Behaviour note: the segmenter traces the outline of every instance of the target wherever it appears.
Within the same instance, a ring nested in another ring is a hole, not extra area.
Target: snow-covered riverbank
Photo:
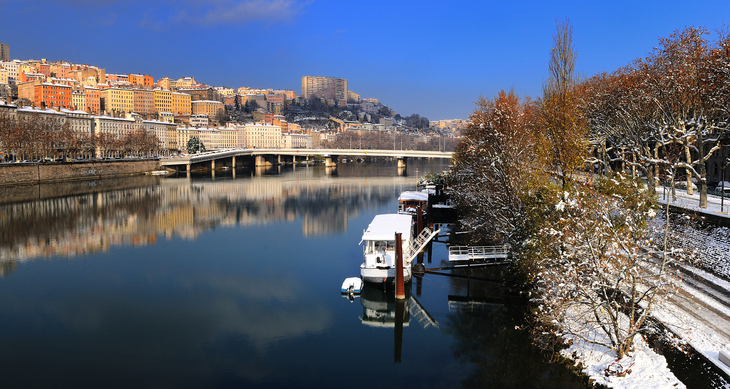
[[[708,288],[695,287],[698,281],[692,282],[679,278],[675,290],[653,308],[653,317],[670,329],[677,338],[676,343],[689,345],[728,377],[730,377],[730,367],[719,360],[720,349],[730,353],[730,307],[718,300],[717,294],[708,293]],[[563,354],[581,364],[584,372],[597,383],[613,388],[672,388],[693,387],[691,383],[682,383],[669,368],[665,358],[651,349],[643,339],[637,339],[633,353],[619,362],[624,368],[630,367],[632,372],[624,377],[606,376],[605,371],[616,359],[616,353],[604,347],[594,345],[575,336],[565,335],[571,346],[564,350]],[[710,285],[715,291],[730,293],[730,237],[730,228],[719,226],[699,226],[689,220],[675,218],[672,224],[676,238],[671,241],[672,246],[692,253],[692,262],[684,267],[685,278],[699,279],[700,284]],[[708,196],[708,208],[699,209],[699,194],[687,195],[686,191],[677,190],[677,199],[669,204],[703,214],[730,218],[726,213],[729,205],[715,196]],[[594,328],[571,328],[585,338],[601,341],[602,332]],[[586,322],[580,319],[580,314],[576,311],[567,326]],[[717,387],[730,388],[730,383],[726,380]],[[655,221],[660,227],[665,221],[659,216]]]

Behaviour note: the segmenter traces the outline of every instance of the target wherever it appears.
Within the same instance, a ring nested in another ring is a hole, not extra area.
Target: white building
[[[163,150],[169,150],[171,145],[169,143],[167,133],[171,130],[176,130],[177,127],[176,124],[157,120],[148,120],[142,122],[143,128],[148,131],[153,133],[158,139],[160,143],[160,148]]]
[[[0,66],[1,66],[8,71],[8,76],[10,83],[16,83],[19,79],[19,67],[24,63],[18,60],[11,61],[1,61]]]
[[[282,136],[281,127],[265,123],[256,123],[254,124],[246,124],[244,127],[244,147],[251,148],[281,148],[281,140]]]
[[[81,135],[86,135],[90,136],[93,135],[92,116],[85,111],[81,110],[75,110],[61,109],[60,111],[66,115],[67,121],[69,125],[71,130],[75,133]]]
[[[207,115],[198,114],[196,115],[190,115],[189,122],[190,122],[190,126],[195,127],[207,127],[209,124],[209,120]]]
[[[307,149],[312,149],[312,136],[307,134],[298,134],[286,133],[282,135],[282,143],[281,147],[287,149],[294,149],[298,148]]]

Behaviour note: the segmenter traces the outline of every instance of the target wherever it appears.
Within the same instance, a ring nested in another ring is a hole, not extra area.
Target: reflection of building
[[[159,235],[194,239],[203,232],[212,228],[229,225],[252,226],[274,222],[302,220],[302,233],[307,236],[347,230],[349,218],[358,214],[364,208],[382,205],[395,199],[407,182],[405,177],[369,177],[366,181],[360,177],[340,177],[336,181],[324,180],[311,169],[298,170],[281,177],[261,177],[200,183],[186,179],[164,179],[159,182],[150,177],[99,181],[99,185],[116,185],[111,191],[88,186],[88,194],[79,194],[79,185],[59,184],[59,188],[72,188],[71,192],[48,190],[59,196],[72,193],[64,197],[0,205],[0,231],[13,231],[0,237],[0,266],[12,267],[11,262],[58,255],[69,257],[107,250],[114,246],[155,244]]]

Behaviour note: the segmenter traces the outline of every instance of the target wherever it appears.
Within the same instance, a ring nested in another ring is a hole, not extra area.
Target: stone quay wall
[[[99,179],[139,175],[149,171],[160,170],[159,160],[144,160],[142,161],[98,161],[80,162],[46,163],[0,164],[0,186],[29,185],[57,182]]]

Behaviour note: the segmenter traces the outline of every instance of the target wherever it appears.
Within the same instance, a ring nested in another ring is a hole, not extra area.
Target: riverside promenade
[[[684,189],[675,189],[676,199],[672,196],[670,188],[665,188],[661,186],[657,186],[656,188],[659,204],[666,204],[668,200],[670,207],[691,211],[700,216],[704,216],[712,222],[725,226],[730,226],[730,196],[723,199],[719,196],[710,194],[707,195],[707,208],[700,208],[699,203],[699,191],[695,189],[691,195]]]
[[[725,266],[718,272],[723,274],[715,275],[686,264],[678,264],[682,275],[674,291],[663,304],[655,306],[653,316],[667,326],[671,331],[724,373],[726,377],[730,377],[730,366],[720,360],[720,353],[723,349],[726,355],[730,355],[730,285],[729,276],[725,271],[729,266]],[[685,210],[703,218],[707,222],[724,227],[730,226],[730,198],[723,199],[719,196],[708,194],[706,208],[699,208],[699,193],[687,194],[687,190],[675,189],[676,199],[671,196],[669,188],[657,186],[658,201],[662,204],[669,202],[674,211]],[[691,235],[692,231],[688,231],[687,241],[697,240],[695,248],[699,250],[702,257],[712,257],[725,263],[730,262],[730,247],[723,234]]]

